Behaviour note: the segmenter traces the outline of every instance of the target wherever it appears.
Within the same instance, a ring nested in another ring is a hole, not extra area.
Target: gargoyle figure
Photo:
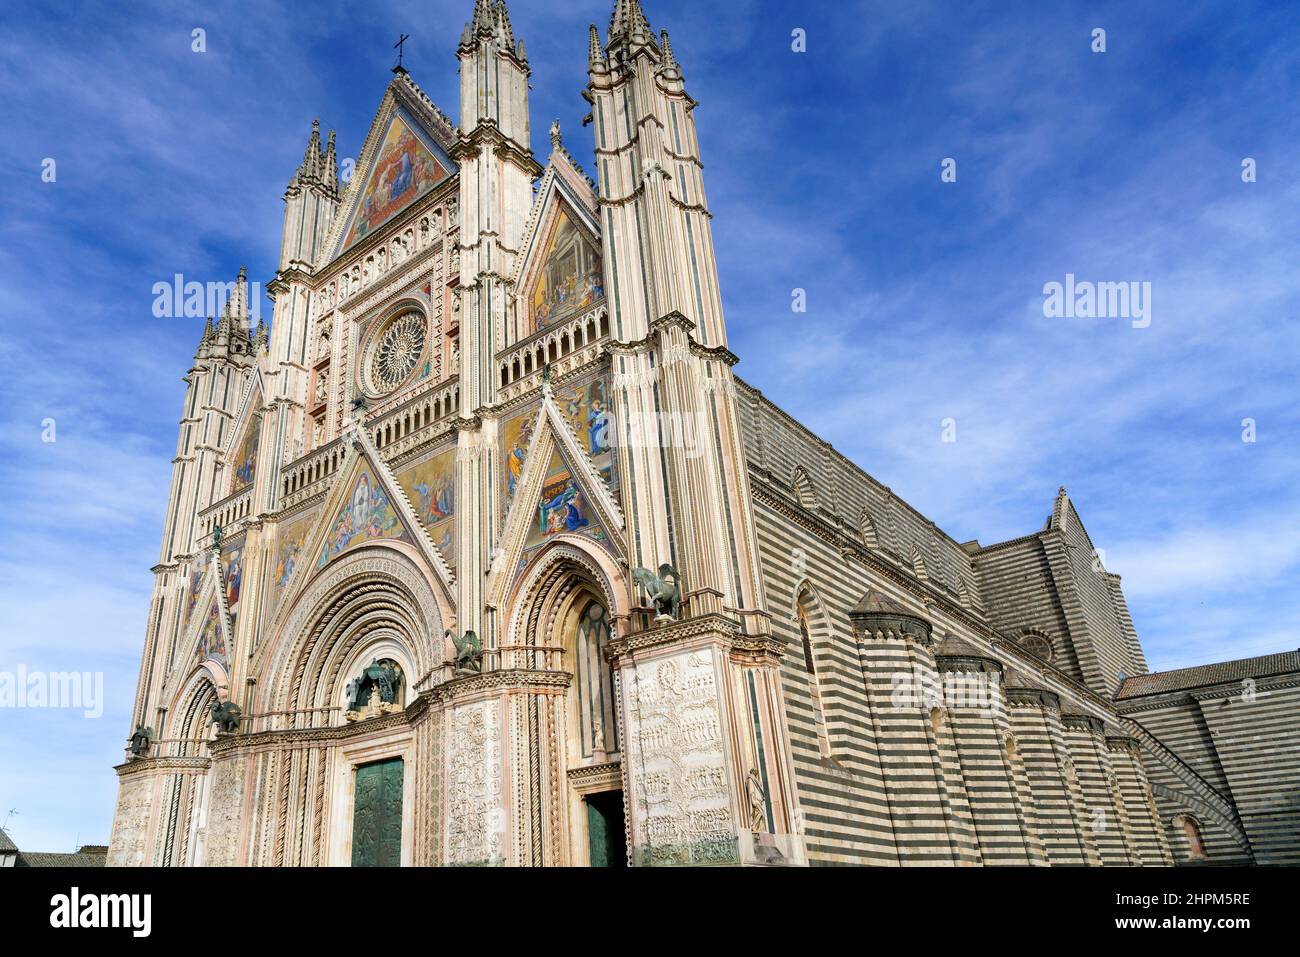
[[[214,702],[211,708],[211,722],[218,725],[219,733],[237,733],[240,727],[241,709],[232,702]]]
[[[472,629],[465,632],[463,638],[457,637],[450,628],[444,634],[451,636],[456,651],[453,663],[453,674],[465,674],[480,673],[482,669],[482,652],[481,643]]]
[[[673,620],[678,619],[681,599],[680,578],[678,571],[670,564],[661,564],[657,575],[642,566],[633,569],[633,579],[641,586],[653,603],[656,611],[656,621]]]
[[[147,757],[153,737],[152,729],[139,724],[130,738],[130,750],[132,755],[138,757]]]

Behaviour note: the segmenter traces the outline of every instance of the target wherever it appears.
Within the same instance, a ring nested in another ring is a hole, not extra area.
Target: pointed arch
[[[803,653],[804,668],[807,674],[813,711],[814,727],[821,756],[826,759],[834,759],[826,719],[816,639],[823,633],[819,626],[824,626],[825,620],[821,604],[811,583],[806,580],[795,589],[795,616]]]
[[[858,529],[862,542],[869,548],[874,550],[879,548],[879,540],[876,528],[876,524],[868,508],[864,506],[859,514]]]
[[[316,722],[338,723],[342,715],[341,690],[352,675],[348,673],[369,651],[382,645],[386,655],[400,662],[411,696],[441,679],[447,652],[444,631],[455,624],[449,610],[440,603],[440,593],[409,544],[388,542],[360,548],[337,559],[286,607],[283,622],[267,643],[262,673],[267,676],[267,685],[258,687],[255,707],[258,713],[311,712]]]
[[[793,468],[791,483],[799,502],[804,508],[813,509],[817,507],[818,503],[817,498],[807,471],[801,465],[797,465]]]

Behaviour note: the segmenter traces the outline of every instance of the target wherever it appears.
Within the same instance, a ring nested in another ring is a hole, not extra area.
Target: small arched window
[[[808,607],[812,600],[809,592],[805,591],[800,594],[797,612],[805,665],[808,676],[816,735],[820,752],[823,758],[831,758],[832,755],[827,728],[808,615]]]
[[[1182,827],[1188,846],[1189,857],[1194,860],[1205,860],[1208,856],[1205,849],[1199,824],[1191,816],[1183,815],[1182,820]]]

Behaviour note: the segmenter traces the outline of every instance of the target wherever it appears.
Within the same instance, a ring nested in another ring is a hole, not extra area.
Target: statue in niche
[[[345,693],[346,717],[350,722],[402,710],[399,700],[403,677],[401,666],[391,659],[376,659],[348,683]]]
[[[130,737],[130,751],[133,757],[147,757],[153,738],[153,733],[151,729],[139,724]]]
[[[444,637],[450,636],[456,649],[453,664],[453,675],[472,674],[482,673],[482,650],[481,643],[473,629],[466,631],[463,637],[457,637],[451,629],[446,629]]]
[[[241,719],[241,709],[232,702],[224,702],[214,701],[210,709],[211,723],[218,725],[218,733],[238,733]]]
[[[755,768],[749,771],[746,781],[747,794],[750,811],[749,826],[750,830],[757,834],[765,832],[766,812],[766,801],[759,770]]]
[[[640,585],[652,602],[656,613],[656,623],[663,623],[678,620],[680,612],[681,593],[679,573],[673,566],[665,563],[660,565],[658,575],[643,567],[633,568],[633,579]]]
[[[448,219],[450,227],[456,227],[458,223],[458,217],[459,213],[458,206],[458,199],[453,198],[448,201],[447,209]]]

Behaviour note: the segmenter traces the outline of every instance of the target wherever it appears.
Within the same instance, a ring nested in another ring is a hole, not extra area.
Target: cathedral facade
[[[502,1],[478,0],[460,41],[459,127],[398,66],[346,185],[340,182],[334,137],[313,128],[301,166],[289,182],[271,328],[250,328],[246,278],[205,331],[190,369],[131,729],[108,856],[111,865],[1171,864],[1219,847],[1250,858],[1252,842],[1232,801],[1116,704],[1123,685],[1148,671],[1116,576],[1106,572],[1063,488],[1040,532],[993,546],[957,542],[733,375],[691,99],[666,32],[655,34],[637,0],[617,0],[607,34],[590,28],[587,100],[596,161],[591,179],[565,148],[557,123],[538,145],[529,116],[529,60]]]

